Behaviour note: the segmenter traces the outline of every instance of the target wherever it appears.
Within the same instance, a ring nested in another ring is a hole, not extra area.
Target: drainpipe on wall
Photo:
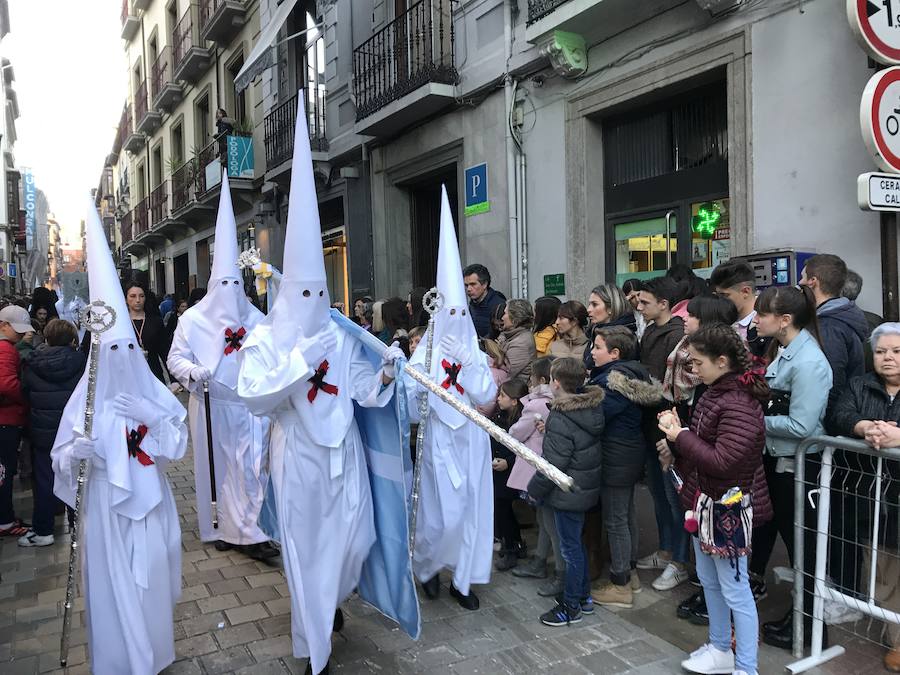
[[[507,11],[504,26],[504,41],[507,58],[507,71],[504,78],[504,112],[506,119],[506,136],[507,194],[509,221],[509,246],[511,283],[510,288],[511,297],[518,297],[522,278],[522,269],[520,251],[520,226],[519,222],[516,155],[516,144],[512,131],[511,118],[515,100],[514,93],[516,85],[515,78],[510,75],[508,71],[513,49],[513,28],[517,5],[516,0],[507,0]]]

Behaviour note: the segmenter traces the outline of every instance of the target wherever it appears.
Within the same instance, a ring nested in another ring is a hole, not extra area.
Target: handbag
[[[772,390],[770,398],[764,409],[764,416],[789,415],[790,404],[791,400],[791,391],[787,390]]]
[[[753,515],[752,498],[750,493],[743,494],[739,500],[729,504],[724,504],[699,490],[694,511],[698,526],[697,534],[701,550],[708,555],[728,559],[736,572],[735,580],[739,580],[739,568],[736,563],[738,557],[749,556],[751,551]]]

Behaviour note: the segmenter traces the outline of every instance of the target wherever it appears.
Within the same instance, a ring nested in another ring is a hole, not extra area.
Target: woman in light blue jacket
[[[762,292],[757,301],[757,331],[760,336],[773,338],[769,353],[770,361],[765,376],[772,393],[765,419],[766,439],[764,466],[774,514],[773,520],[754,530],[752,543],[751,582],[758,598],[765,593],[764,575],[777,535],[781,535],[793,565],[794,557],[794,457],[798,446],[804,439],[824,433],[823,423],[832,382],[832,370],[819,344],[815,300],[810,288],[774,287]],[[790,610],[784,620],[764,624],[764,642],[790,649],[792,637],[792,614]],[[813,449],[807,461],[807,480],[816,480],[820,450]],[[803,547],[811,566],[814,555],[813,541]],[[814,528],[813,511],[807,507],[804,519]]]

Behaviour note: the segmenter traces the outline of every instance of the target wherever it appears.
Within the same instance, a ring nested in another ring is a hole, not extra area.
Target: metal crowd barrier
[[[834,642],[838,633],[845,638],[873,643],[887,649],[900,647],[900,551],[900,448],[877,450],[860,441],[842,437],[818,436],[806,439],[799,445],[795,456],[794,493],[795,498],[793,600],[793,656],[799,660],[786,666],[791,673],[800,673],[843,654],[846,648]],[[834,616],[851,609],[859,614],[850,617],[850,622],[830,623],[830,647],[825,648],[826,601]],[[815,570],[804,568],[806,540],[815,537]],[[807,583],[813,583],[812,616],[805,616],[804,591]],[[812,445],[822,449],[819,475],[807,477],[807,470],[817,468],[818,456],[805,454]],[[804,628],[811,617],[810,654],[804,658]],[[805,522],[807,502],[815,509],[815,527],[808,530]],[[879,569],[888,573],[887,583],[876,584]],[[878,604],[886,595],[892,608]],[[883,639],[887,632],[893,632],[893,640]],[[818,506],[812,499],[818,494]]]

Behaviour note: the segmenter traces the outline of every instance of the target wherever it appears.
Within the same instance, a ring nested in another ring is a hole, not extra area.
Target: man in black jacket
[[[840,296],[849,274],[846,264],[840,257],[830,254],[820,254],[809,258],[802,272],[800,284],[811,288],[816,300],[821,346],[833,371],[833,384],[830,392],[828,410],[832,409],[851,379],[865,373],[864,343],[870,334],[867,320],[861,309],[853,301]],[[861,558],[861,549],[857,543],[858,529],[865,519],[858,500],[853,493],[860,481],[858,455],[837,450],[834,454],[834,471],[831,484],[838,490],[832,493],[831,522],[832,545],[829,552],[829,574],[844,592],[854,593],[857,589]]]
[[[467,265],[463,272],[466,293],[469,299],[469,310],[478,338],[490,337],[492,332],[491,319],[496,306],[506,303],[506,297],[501,293],[491,288],[491,276],[489,271],[484,265],[478,264]]]

